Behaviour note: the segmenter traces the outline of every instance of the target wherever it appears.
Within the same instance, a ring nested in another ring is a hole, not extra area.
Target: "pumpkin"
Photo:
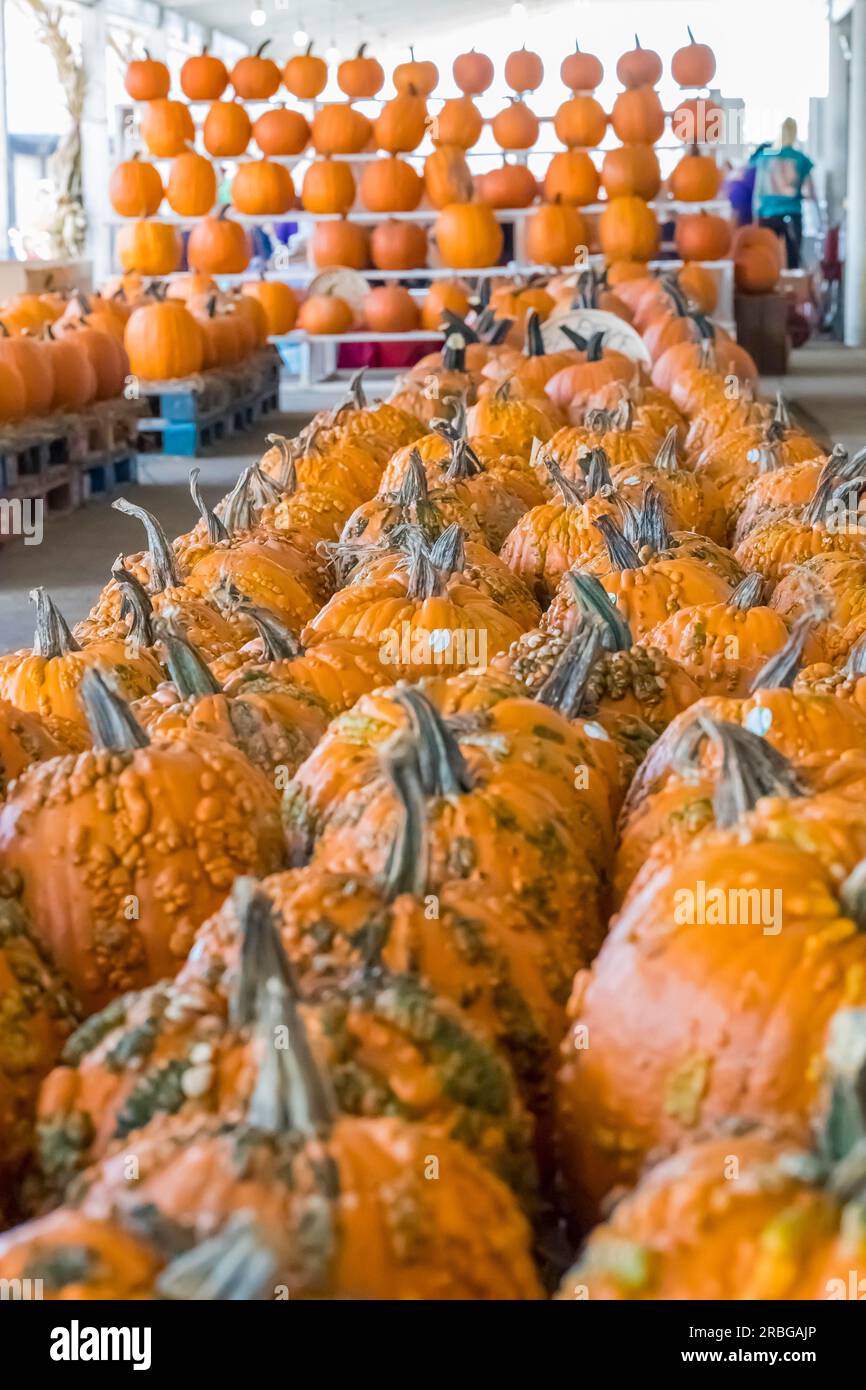
[[[542,83],[544,70],[541,58],[523,45],[520,50],[513,51],[506,59],[504,70],[506,84],[518,94],[537,89]]]
[[[679,103],[671,118],[672,133],[684,143],[690,146],[696,143],[700,145],[726,143],[726,116],[725,109],[709,99],[699,98],[689,98]]]
[[[540,126],[537,116],[522,100],[512,98],[509,104],[492,119],[491,127],[494,139],[501,148],[508,150],[528,150],[537,142]]]
[[[173,279],[167,288],[166,297],[172,299],[178,299],[186,303],[198,301],[208,298],[212,295],[218,293],[218,288],[215,281],[210,276],[193,272]]]
[[[154,215],[161,204],[164,192],[162,180],[155,166],[144,161],[136,154],[130,159],[116,166],[111,176],[109,187],[109,196],[114,212],[123,217],[147,218]]]
[[[480,399],[467,413],[466,427],[470,436],[499,436],[507,439],[510,452],[529,458],[535,437],[544,444],[562,421],[558,411],[545,399],[524,400],[512,399],[507,379],[491,394]]]
[[[337,81],[342,91],[352,100],[369,99],[376,96],[384,82],[384,71],[378,60],[365,54],[367,43],[361,43],[355,56],[340,63],[337,72]]]
[[[162,1232],[163,1250],[159,1250],[160,1236],[155,1234],[155,1243],[151,1244],[146,1233],[122,1230],[115,1220],[100,1221],[85,1217],[73,1207],[60,1207],[49,1214],[21,1224],[0,1237],[0,1278],[28,1287],[28,1281],[37,1279],[41,1298],[48,1300],[140,1300],[155,1297],[156,1277],[174,1252],[166,1248],[165,1228]]]
[[[425,228],[419,224],[391,219],[380,223],[375,227],[370,242],[370,254],[373,265],[378,269],[387,270],[413,269],[427,265],[427,236]]]
[[[231,71],[230,80],[238,98],[243,101],[264,101],[270,99],[278,91],[281,81],[281,71],[272,59],[263,56],[265,49],[271,41],[265,39],[253,53],[245,56],[237,61]]]
[[[473,179],[463,150],[455,147],[441,146],[428,155],[424,164],[424,186],[428,199],[434,208],[441,209],[453,203],[471,202],[473,194]]]
[[[313,146],[318,154],[326,155],[358,153],[366,147],[372,136],[372,125],[361,112],[346,104],[326,104],[318,108],[313,118],[311,132]]]
[[[780,651],[787,641],[788,632],[784,619],[762,602],[764,585],[761,576],[749,575],[731,594],[725,603],[701,604],[681,609],[658,625],[649,636],[650,644],[665,652],[692,677],[702,694],[744,697],[748,694],[757,675],[769,659]]]
[[[245,229],[227,216],[228,208],[223,208],[218,216],[205,218],[196,224],[190,235],[187,247],[188,264],[196,271],[209,275],[242,273],[248,266],[250,259],[250,243]]]
[[[371,289],[365,297],[362,308],[363,319],[371,332],[395,333],[405,333],[418,328],[420,319],[419,308],[407,288],[397,285],[390,285]]]
[[[245,283],[242,287],[242,294],[258,301],[264,311],[268,336],[281,336],[291,331],[295,324],[298,312],[298,301],[295,291],[283,281],[265,279],[263,275],[260,279]]]
[[[79,321],[59,321],[55,327],[57,335],[70,340],[78,350],[86,356],[94,373],[96,385],[95,400],[106,400],[119,396],[123,390],[130,368],[124,345],[117,336],[89,326],[89,319]],[[49,362],[58,360],[55,355],[47,352],[46,357]],[[52,386],[52,399],[58,395],[56,389]]]
[[[176,157],[172,163],[165,191],[167,200],[173,211],[183,217],[199,217],[208,214],[216,201],[217,187],[216,175],[210,160],[190,150]]]
[[[713,313],[718,304],[718,283],[712,271],[697,263],[685,263],[677,273],[677,283],[679,287],[700,312],[708,315]]]
[[[232,181],[231,196],[233,206],[243,214],[257,216],[282,215],[294,204],[295,191],[291,173],[284,165],[268,159],[245,161],[239,164]]]
[[[859,498],[866,484],[863,479],[846,477],[844,469],[840,472],[837,458],[832,455],[824,463],[812,498],[800,514],[770,518],[754,528],[737,547],[737,558],[750,569],[756,569],[774,585],[789,571],[816,555],[827,553],[848,553],[861,558],[866,552],[866,533],[859,523]]]
[[[195,129],[189,109],[184,103],[166,99],[149,100],[141,117],[140,129],[142,138],[151,154],[159,158],[172,158],[184,152],[188,144],[193,144],[195,137]]]
[[[365,164],[360,183],[360,198],[369,212],[388,213],[400,211],[412,211],[418,206],[424,191],[424,180],[407,161],[394,157],[372,160]]]
[[[652,86],[640,86],[620,93],[614,103],[610,119],[614,132],[623,143],[641,143],[651,145],[660,139],[664,132],[665,118],[659,97]]]
[[[576,148],[588,149],[596,147],[603,140],[607,127],[608,118],[598,101],[590,95],[584,94],[573,96],[562,103],[558,108],[554,117],[554,129],[558,139],[569,149]]]
[[[710,201],[717,197],[722,181],[722,172],[712,155],[702,155],[696,145],[687,154],[683,155],[671,173],[669,180],[669,190],[676,200],[688,202],[703,202]]]
[[[125,90],[134,101],[150,101],[167,97],[170,89],[170,74],[165,64],[152,58],[150,52],[145,48],[145,59],[133,59],[127,64],[124,81]]]
[[[435,224],[435,238],[444,264],[459,269],[494,266],[497,262],[503,247],[503,233],[491,210],[486,206],[469,204],[449,204],[440,211]]]
[[[184,61],[180,73],[180,83],[182,91],[190,102],[211,102],[219,100],[228,85],[229,75],[224,63],[217,57],[209,53],[205,45],[201,54],[191,56]]]
[[[331,221],[321,221],[316,224],[313,235],[311,248],[314,264],[318,267],[344,266],[359,270],[366,268],[370,258],[368,230],[361,224],[340,219]]]
[[[218,311],[218,298],[213,294],[203,308],[195,305],[191,313],[201,333],[202,350],[201,363],[203,368],[232,365],[241,361],[246,355],[248,345],[236,317],[224,308]]]
[[[531,206],[537,196],[538,186],[532,171],[524,164],[504,163],[476,177],[475,190],[480,201],[490,207],[511,209]],[[565,179],[561,177],[563,170],[559,168],[552,193],[548,193],[548,185],[545,181],[545,195],[549,201],[573,202],[574,198],[566,195],[579,190],[576,178]],[[581,158],[575,151],[553,157],[562,159]],[[588,170],[583,170],[587,179],[591,177]],[[567,188],[558,186],[567,183]]]
[[[452,69],[455,84],[461,92],[469,96],[481,95],[491,86],[494,76],[494,65],[488,56],[473,49],[468,52],[459,55],[453,60]]]
[[[623,261],[648,261],[656,254],[659,238],[659,227],[654,213],[645,200],[634,196],[612,198],[599,217],[599,236],[602,250],[608,262]]]
[[[351,166],[347,161],[330,159],[317,159],[310,163],[304,176],[301,195],[302,206],[309,212],[321,214],[346,214],[354,204],[356,192],[355,181]]]
[[[202,136],[205,149],[214,158],[234,158],[246,152],[252,133],[252,124],[244,107],[238,101],[215,101],[209,109],[204,122]]]
[[[439,76],[436,64],[429,60],[416,60],[414,46],[409,46],[410,60],[396,65],[393,71],[392,77],[396,91],[400,94],[415,92],[426,98],[432,93],[438,83]]]
[[[5,324],[0,323],[0,366],[7,368],[5,383],[7,418],[11,420],[24,415],[44,416],[50,413],[56,394],[53,359],[40,342],[25,336],[10,336]]]
[[[703,211],[692,214],[679,214],[676,221],[675,239],[678,253],[683,260],[711,261],[725,259],[731,250],[731,224],[723,217]]]
[[[576,40],[574,52],[566,56],[560,67],[560,76],[564,85],[574,92],[590,92],[602,84],[605,71],[600,60],[594,55],[581,51]]]
[[[437,113],[431,125],[430,133],[435,145],[446,145],[464,149],[469,149],[477,143],[483,131],[483,118],[470,97],[447,99]]]
[[[737,290],[743,293],[770,293],[778,283],[780,273],[777,258],[774,252],[762,246],[753,246],[734,254],[735,283]]]
[[[125,344],[132,372],[144,380],[166,380],[192,375],[201,369],[203,353],[201,331],[191,314],[181,303],[166,300],[142,307],[134,311],[127,325],[125,336]]]
[[[674,51],[671,62],[671,75],[680,87],[708,87],[714,76],[716,71],[716,60],[712,49],[707,45],[696,41],[690,27],[686,26],[690,43]]]
[[[603,345],[604,333],[598,333],[588,342],[583,358],[571,365],[563,366],[546,384],[545,393],[556,406],[571,412],[581,412],[590,398],[600,389],[613,381],[623,381],[631,383],[635,372],[635,361],[617,352],[606,350]]]
[[[414,150],[423,141],[427,126],[427,111],[425,99],[410,87],[384,104],[378,116],[373,123],[373,138],[378,147],[392,154]]]
[[[531,262],[537,265],[567,266],[573,264],[579,248],[588,246],[589,230],[587,222],[577,209],[565,203],[542,205],[528,220],[526,234],[527,253]]]
[[[57,337],[51,325],[47,325],[42,343],[43,349],[52,367],[54,386],[54,404],[56,408],[78,411],[95,399],[101,386],[90,354],[76,342],[74,337]],[[20,385],[21,399],[20,414],[24,415],[24,388],[22,380]],[[6,412],[0,406],[0,414],[8,418],[16,418],[6,407]],[[14,369],[6,363],[6,369],[11,374]]]
[[[298,155],[306,148],[311,136],[311,129],[306,119],[301,113],[285,107],[280,107],[265,112],[257,118],[252,129],[252,135],[264,156],[285,157]]]
[[[311,41],[303,54],[297,54],[288,60],[283,68],[282,79],[287,90],[299,100],[314,100],[326,88],[328,77],[328,69],[325,60],[312,53],[313,45]]]
[[[421,312],[421,325],[428,331],[438,331],[442,323],[445,309],[462,318],[469,310],[469,298],[467,290],[457,281],[435,280],[426,293]]]
[[[635,196],[648,202],[657,196],[661,183],[661,172],[655,152],[650,144],[625,144],[606,153],[602,165],[601,182],[609,199]]]
[[[301,305],[298,315],[298,327],[311,335],[347,333],[353,326],[354,316],[351,307],[337,295],[331,294],[308,295]]]
[[[135,272],[148,276],[168,275],[179,268],[182,253],[181,242],[176,228],[167,224],[150,221],[138,221],[120,229],[117,240],[118,257],[125,272]]]
[[[639,88],[645,86],[654,87],[660,78],[663,70],[662,62],[658,54],[652,50],[642,48],[638,36],[635,35],[635,49],[623,53],[618,60],[616,70],[617,79],[628,89]]]
[[[806,1141],[822,1075],[816,1059],[824,1044],[830,1020],[840,1004],[863,1004],[857,880],[838,881],[857,864],[857,847],[835,847],[833,868],[791,840],[768,838],[758,817],[751,835],[742,822],[732,831],[707,832],[679,853],[676,863],[648,871],[619,914],[591,971],[576,980],[570,1010],[574,1027],[589,1028],[593,1048],[581,1052],[566,1042],[559,1091],[563,1159],[579,1206],[585,1211],[615,1183],[634,1181],[643,1156],[656,1147],[681,1145],[695,1130],[739,1113],[741,1119],[786,1126],[790,1138]],[[638,1033],[650,1026],[656,1043],[638,1076],[626,1062]],[[732,1008],[728,994],[749,976],[750,1008]],[[752,898],[734,897],[745,889],[772,894],[757,911]],[[827,987],[818,993],[808,986],[819,969]],[[693,894],[683,907],[681,887]],[[697,906],[698,891],[709,908]]]
[[[735,376],[742,382],[756,382],[758,375],[756,364],[747,351],[718,330],[711,322],[700,317],[686,315],[687,320],[697,328],[696,340],[690,338],[665,348],[654,364],[652,374],[653,385],[671,394],[676,404],[681,405],[689,384],[687,373],[689,369],[702,370],[708,362],[712,371],[724,376]],[[687,445],[692,446],[693,440],[688,438]]]

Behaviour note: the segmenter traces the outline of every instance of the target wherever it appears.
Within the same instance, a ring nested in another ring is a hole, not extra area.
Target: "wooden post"
[[[82,47],[85,81],[84,107],[81,128],[83,202],[87,220],[86,253],[92,264],[94,284],[98,284],[111,273],[111,237],[109,223],[111,212],[108,191],[110,173],[109,135],[105,73],[107,34],[105,0],[97,0],[91,5],[81,7]]]

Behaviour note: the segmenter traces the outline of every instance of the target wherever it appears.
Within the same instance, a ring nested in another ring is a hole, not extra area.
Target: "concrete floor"
[[[29,646],[32,635],[32,610],[27,593],[40,583],[50,591],[71,624],[85,615],[109,573],[111,564],[120,551],[133,552],[141,547],[142,537],[138,524],[99,503],[48,525],[41,546],[25,546],[18,540],[0,549],[0,651]],[[844,444],[851,452],[866,444],[866,351],[844,349],[835,344],[819,343],[793,352],[789,376],[763,382],[768,395],[778,389],[796,406],[817,436]],[[197,517],[186,487],[191,460],[146,456],[141,465],[148,483],[126,490],[126,496],[155,512],[171,537],[189,528]],[[205,497],[212,503],[232,485],[241,470],[263,447],[263,435],[270,432],[294,434],[303,422],[296,417],[275,416],[246,436],[235,437],[222,449],[199,460]]]

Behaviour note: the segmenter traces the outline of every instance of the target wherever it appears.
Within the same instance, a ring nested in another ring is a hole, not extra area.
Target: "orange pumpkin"
[[[366,227],[340,218],[339,220],[318,222],[314,230],[311,247],[314,264],[320,268],[343,266],[359,270],[365,269],[369,263],[369,239]]]
[[[208,111],[203,128],[203,143],[208,153],[216,158],[234,158],[246,152],[252,133],[252,125],[244,107],[238,101],[215,101]]]
[[[284,107],[278,107],[265,112],[257,118],[252,129],[253,137],[264,156],[287,157],[300,154],[306,147],[311,137],[311,129],[306,119],[300,112]]]
[[[170,89],[170,72],[165,64],[152,58],[149,51],[145,49],[145,59],[131,60],[127,65],[124,83],[128,95],[135,101],[149,101],[166,98]]]
[[[593,96],[584,94],[573,96],[560,105],[554,116],[554,128],[558,139],[568,148],[593,148],[600,144],[606,132],[608,120],[607,115],[601,105]]]
[[[624,87],[631,89],[645,86],[654,87],[661,77],[663,69],[662,62],[658,54],[652,50],[642,48],[637,35],[635,35],[635,48],[621,55],[617,63],[616,72],[617,77]]]
[[[537,265],[569,266],[573,264],[578,247],[587,247],[589,239],[589,228],[584,216],[574,207],[563,203],[542,205],[528,220],[526,231],[526,245],[530,261]]]
[[[342,61],[337,69],[337,81],[342,91],[353,100],[369,99],[376,96],[384,82],[384,71],[378,60],[365,54],[367,44],[362,42],[353,58]]]
[[[566,56],[560,67],[560,75],[564,85],[574,92],[590,92],[602,84],[604,73],[603,65],[596,56],[581,51],[576,41],[574,52]]]
[[[118,165],[112,173],[109,186],[109,196],[114,212],[123,217],[147,218],[154,215],[161,204],[164,192],[161,176],[155,166],[142,160],[138,154],[134,154],[131,159]]]
[[[54,384],[54,406],[62,409],[79,410],[96,398],[98,386],[96,373],[89,354],[72,338],[56,337],[52,325],[46,325],[42,348],[52,363]],[[21,384],[22,410],[23,415],[24,390]],[[4,416],[4,408],[0,403],[0,416]],[[7,414],[3,418],[16,418]],[[12,371],[7,363],[5,370]]]
[[[180,73],[180,83],[182,91],[190,102],[211,102],[219,100],[228,85],[229,79],[228,71],[221,59],[208,53],[206,45],[201,54],[192,56],[185,60]]]
[[[423,303],[421,320],[422,326],[429,331],[439,331],[446,309],[462,319],[470,308],[468,291],[456,281],[438,280],[433,282],[427,292]]]
[[[494,117],[491,126],[494,139],[501,148],[508,150],[528,150],[537,142],[540,127],[538,118],[522,100],[511,99],[509,105]]]
[[[703,202],[713,200],[718,194],[722,181],[722,172],[712,155],[700,153],[697,146],[693,146],[680,160],[669,177],[669,189],[675,199],[688,202]]]
[[[516,163],[504,163],[478,176],[475,181],[475,189],[480,202],[495,209],[528,207],[534,202],[538,191],[538,186],[534,175],[527,165]],[[553,158],[569,158],[571,154],[564,154]],[[571,185],[572,193],[576,187],[576,181],[572,180]],[[560,195],[563,202],[572,201],[567,197]],[[556,194],[547,200],[556,202]]]
[[[216,175],[210,160],[191,149],[175,158],[172,163],[166,188],[166,197],[173,211],[182,217],[199,217],[208,214],[216,201],[217,189]]]
[[[492,266],[497,263],[503,247],[503,232],[489,207],[471,204],[453,204],[441,209],[435,225],[436,241],[444,263],[458,269],[467,269]]]
[[[412,91],[425,97],[431,94],[438,83],[439,74],[435,63],[429,60],[419,60],[415,59],[414,46],[409,46],[410,60],[396,65],[392,75],[395,88],[400,94]]]
[[[385,103],[373,124],[373,138],[378,147],[392,154],[414,151],[425,137],[427,124],[427,110],[425,100],[415,89],[410,87]]]
[[[635,196],[647,201],[654,199],[658,194],[661,184],[661,173],[658,159],[651,144],[625,144],[606,153],[602,162],[601,182],[609,199]]]
[[[461,92],[468,96],[480,95],[491,86],[494,76],[494,65],[487,55],[477,52],[473,48],[469,52],[458,55],[454,60],[452,70],[455,84]]]
[[[716,70],[715,55],[709,46],[695,41],[691,28],[687,26],[689,43],[674,52],[671,62],[671,75],[680,87],[708,87],[713,78]]]
[[[294,204],[295,191],[291,173],[284,165],[268,159],[246,161],[239,164],[231,184],[232,204],[241,214],[259,216],[282,215]]]
[[[315,113],[311,128],[311,139],[316,152],[321,155],[348,154],[358,153],[366,147],[372,136],[372,126],[367,117],[349,105],[332,103],[320,107]]]
[[[159,276],[169,274],[179,268],[182,251],[180,239],[176,228],[166,224],[149,221],[139,221],[131,225],[123,227],[118,234],[117,245],[119,260],[125,272],[136,272],[148,276]]]
[[[470,202],[473,196],[473,179],[463,150],[457,147],[443,145],[437,148],[426,158],[424,166],[424,186],[428,199],[434,208],[441,209],[452,203]]]
[[[247,268],[250,258],[250,243],[244,228],[227,216],[227,209],[223,208],[218,217],[208,217],[197,223],[190,234],[187,250],[188,263],[195,270],[207,275],[241,273]]]
[[[483,118],[471,98],[466,96],[445,101],[432,122],[430,130],[431,137],[435,145],[447,145],[464,149],[469,149],[477,143],[483,131]]]
[[[203,352],[201,330],[185,306],[177,301],[166,300],[135,309],[126,326],[125,343],[132,371],[144,380],[167,380],[192,375],[201,369]]]
[[[160,158],[173,158],[183,152],[195,140],[195,129],[189,109],[184,103],[166,99],[148,101],[143,114],[140,126],[142,138],[151,154]]]
[[[365,164],[360,183],[360,198],[369,212],[384,213],[415,210],[420,202],[424,189],[424,181],[412,166],[405,160],[394,157],[372,160]]]
[[[649,261],[655,254],[658,246],[659,228],[655,215],[644,199],[632,196],[612,198],[599,219],[599,236],[602,250],[608,262],[625,261]]]
[[[311,41],[303,54],[297,54],[287,61],[283,70],[283,82],[287,90],[299,100],[312,100],[319,96],[327,84],[328,70],[326,61],[312,53],[313,45]]]
[[[680,213],[677,218],[675,235],[677,252],[683,260],[712,261],[725,259],[731,250],[732,230],[730,223],[724,217],[703,211],[695,213]]]
[[[422,268],[427,262],[427,234],[425,228],[419,224],[393,219],[380,222],[374,230],[370,242],[370,252],[372,263],[377,269],[391,270]]]
[[[406,333],[418,328],[420,319],[419,309],[411,294],[405,287],[397,285],[376,287],[369,291],[364,300],[362,312],[367,326],[372,332],[395,333]]]
[[[265,48],[269,45],[270,40],[264,40],[254,52],[238,60],[231,72],[230,79],[238,98],[244,101],[261,101],[270,99],[278,90],[281,82],[281,71],[273,60],[263,56]]]
[[[520,50],[513,51],[506,59],[504,73],[507,85],[515,92],[522,93],[536,90],[543,82],[544,70],[542,61],[538,54],[526,49],[525,43]]]
[[[304,176],[301,195],[302,206],[309,212],[323,214],[346,214],[355,202],[356,187],[351,165],[345,160],[317,159],[310,164]]]
[[[616,99],[611,114],[611,124],[618,138],[624,143],[640,143],[652,145],[664,134],[665,118],[659,97],[651,86],[640,86],[621,93]]]
[[[345,333],[352,327],[354,319],[351,307],[342,299],[335,295],[317,294],[308,296],[301,305],[298,316],[298,327],[311,335]]]
[[[680,103],[672,114],[671,126],[673,135],[689,146],[696,143],[703,145],[725,143],[725,127],[726,117],[724,109],[708,99],[700,98],[690,98]]]
[[[242,294],[258,301],[265,314],[268,336],[280,336],[291,331],[295,324],[298,312],[298,301],[294,290],[284,282],[279,280],[268,280],[263,277],[258,280],[247,282],[242,287]]]

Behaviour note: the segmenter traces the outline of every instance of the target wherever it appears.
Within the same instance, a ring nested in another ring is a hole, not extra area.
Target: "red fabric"
[[[412,366],[434,348],[436,344],[405,342],[392,343],[380,342],[378,343],[359,343],[341,344],[338,350],[337,365],[339,369],[356,370],[362,367],[377,368],[404,369]]]

